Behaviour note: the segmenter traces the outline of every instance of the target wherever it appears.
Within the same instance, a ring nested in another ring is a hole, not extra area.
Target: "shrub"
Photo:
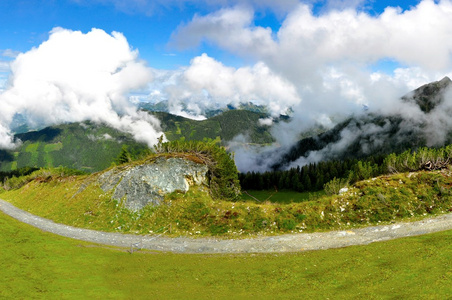
[[[445,168],[451,163],[452,155],[452,145],[448,145],[448,146],[436,149],[434,148],[420,148],[415,151],[408,150],[398,155],[394,154],[389,155],[385,158],[384,163],[388,172],[392,173],[405,172],[411,172],[421,170],[435,170]]]
[[[132,161],[131,155],[129,151],[127,150],[127,146],[123,145],[123,146],[120,153],[117,158],[115,162],[120,165]]]
[[[324,185],[324,189],[326,194],[329,195],[338,195],[340,190],[343,188],[348,186],[348,179],[343,178],[339,178],[339,179],[335,177],[330,181]]]

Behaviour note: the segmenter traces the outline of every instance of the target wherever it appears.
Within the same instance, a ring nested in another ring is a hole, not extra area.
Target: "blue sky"
[[[52,28],[59,27],[86,32],[94,28],[102,29],[108,33],[115,31],[123,33],[132,47],[140,51],[140,56],[155,68],[172,69],[189,64],[190,59],[204,52],[228,64],[237,66],[243,62],[239,57],[209,44],[203,44],[191,49],[179,50],[169,46],[171,35],[179,25],[188,23],[195,14],[205,15],[228,5],[215,4],[216,1],[167,1],[166,6],[164,1],[144,1],[152,4],[146,5],[133,5],[133,1],[114,1],[36,0],[19,1],[15,0],[1,0],[0,5],[0,50],[10,49],[14,51],[25,52],[46,40]],[[380,14],[388,6],[394,5],[394,1],[365,1],[357,5],[355,1],[335,1],[340,3],[321,1],[308,1],[316,14],[323,14],[335,7],[356,6],[359,10],[374,14]],[[254,22],[257,26],[270,27],[275,33],[278,29],[287,13],[283,8],[279,8],[275,5],[254,5],[256,10]],[[415,5],[420,1],[397,1],[397,6],[407,9]],[[228,6],[240,5],[253,5],[253,1],[230,1]],[[217,3],[224,3],[228,1],[217,1]]]

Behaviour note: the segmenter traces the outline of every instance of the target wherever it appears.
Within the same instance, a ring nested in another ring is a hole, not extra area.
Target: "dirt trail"
[[[100,244],[125,247],[130,247],[179,253],[249,253],[292,252],[336,248],[354,245],[361,245],[398,238],[425,234],[452,229],[452,214],[448,214],[437,217],[409,223],[404,222],[387,225],[369,227],[344,231],[335,231],[316,233],[307,233],[291,234],[242,239],[190,238],[186,237],[172,238],[161,236],[146,236],[104,232],[78,228],[56,223],[50,220],[33,215],[20,209],[5,201],[0,199],[0,211],[20,221],[49,232],[71,238]]]

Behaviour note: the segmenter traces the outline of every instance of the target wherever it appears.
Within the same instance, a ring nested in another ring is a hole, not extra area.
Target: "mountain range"
[[[219,107],[213,108],[209,106],[201,110],[203,111],[196,113],[209,118],[216,116],[228,111],[235,110],[242,110],[254,112],[259,113],[268,114],[268,111],[266,107],[261,105],[257,105],[251,102],[246,103],[240,103],[239,105],[229,104],[224,107]],[[148,102],[142,102],[138,103],[138,108],[153,112],[162,112],[171,113],[170,104],[168,100],[164,100],[156,103]],[[194,114],[186,105],[182,104],[182,111],[189,115]]]
[[[13,150],[0,150],[0,171],[8,171],[27,166],[38,167],[51,167],[62,166],[92,172],[103,170],[111,165],[119,155],[124,146],[134,158],[150,150],[146,145],[136,142],[131,135],[101,124],[90,122],[61,124],[23,133],[17,133],[15,137],[16,141],[21,141],[19,147]],[[244,110],[235,109],[226,111],[221,114],[202,121],[198,121],[162,112],[149,112],[160,120],[162,129],[169,140],[202,140],[206,138],[219,140],[225,145],[235,137],[240,134],[246,135],[249,141],[256,144],[271,144],[274,140],[270,132],[270,126],[260,124],[258,120],[269,117],[264,113],[260,113]]]
[[[336,159],[361,158],[373,155],[396,153],[424,146],[442,146],[452,142],[452,121],[449,117],[452,113],[452,81],[446,77],[441,80],[424,85],[401,97],[395,106],[400,108],[387,113],[364,111],[359,115],[349,117],[329,130],[313,130],[302,133],[299,141],[287,148],[279,148],[272,152],[266,151],[260,160],[272,160],[272,169],[282,169],[311,162]],[[130,135],[104,125],[89,122],[56,125],[38,130],[16,133],[15,139],[22,141],[16,150],[0,150],[0,171],[7,171],[26,166],[43,167],[64,166],[90,172],[98,171],[109,167],[117,158],[124,146],[132,156],[136,157],[149,150],[146,145],[136,142]],[[282,116],[278,119],[273,119],[272,125],[261,120],[270,120],[264,108],[251,103],[242,105],[237,108],[231,106],[215,112],[211,110],[212,117],[198,121],[174,115],[164,111],[168,104],[160,103],[159,105],[147,107],[143,104],[141,109],[157,117],[168,140],[202,140],[206,138],[219,140],[225,147],[238,136],[244,136],[239,142],[265,146],[276,142],[271,133],[273,124],[280,122],[291,122],[290,116]],[[16,124],[19,132],[27,130],[23,120],[17,115]]]
[[[441,80],[424,85],[403,96],[394,104],[395,110],[386,113],[364,112],[358,116],[352,116],[328,130],[318,135],[307,137],[298,141],[292,146],[284,150],[282,156],[273,164],[272,169],[283,169],[297,164],[297,162],[306,161],[341,159],[352,158],[361,158],[373,155],[379,155],[393,153],[399,153],[408,149],[414,149],[425,146],[434,147],[439,147],[452,142],[452,121],[449,117],[452,113],[452,81],[446,77]]]

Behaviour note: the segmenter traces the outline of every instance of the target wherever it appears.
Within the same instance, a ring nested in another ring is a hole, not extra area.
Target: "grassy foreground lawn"
[[[0,212],[0,299],[44,298],[49,299],[80,299],[85,298],[108,299],[114,298],[127,299],[162,299],[245,298],[266,299],[270,298],[307,299],[327,298],[334,299],[378,299],[382,298],[405,299],[445,299],[452,295],[452,231],[423,236],[348,248],[290,254],[207,255],[181,255],[143,251],[132,254],[115,249],[72,240],[52,235],[18,222]]]

